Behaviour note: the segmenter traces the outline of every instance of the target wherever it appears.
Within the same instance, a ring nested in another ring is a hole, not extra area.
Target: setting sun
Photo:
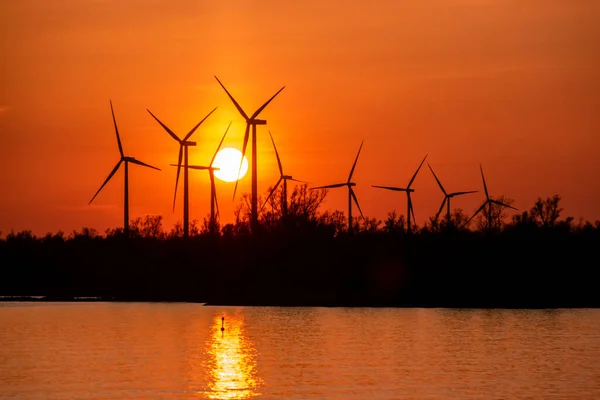
[[[220,169],[215,170],[215,176],[222,181],[233,182],[244,177],[248,169],[248,160],[244,155],[240,171],[240,162],[242,154],[238,149],[232,148],[224,148],[217,153],[213,166]]]

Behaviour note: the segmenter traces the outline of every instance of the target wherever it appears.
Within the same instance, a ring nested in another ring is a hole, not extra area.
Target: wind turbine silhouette
[[[184,194],[183,217],[183,233],[184,237],[189,237],[189,197],[188,162],[188,148],[191,146],[196,146],[196,143],[188,140],[201,124],[218,108],[216,107],[211,111],[196,125],[191,129],[183,139],[181,139],[148,109],[147,110],[150,115],[164,128],[169,135],[179,143],[179,149],[176,180],[173,204],[173,211],[175,208],[178,182],[182,165],[182,156],[184,159]]]
[[[256,137],[256,125],[266,125],[266,120],[257,119],[258,116],[264,109],[285,87],[285,85],[278,91],[249,117],[242,108],[217,77],[215,75],[215,78],[231,100],[238,111],[246,121],[246,126],[242,151],[242,155],[240,163],[240,171],[243,162],[250,133],[250,127],[252,127],[252,181],[251,204],[251,228],[255,229],[258,219],[257,196],[257,160]],[[239,180],[236,180],[233,196],[234,199],[235,197]]]
[[[104,182],[87,205],[90,205],[102,189],[114,175],[123,162],[124,164],[124,233],[127,237],[129,233],[129,196],[128,181],[129,177],[128,172],[128,164],[131,163],[155,169],[160,171],[160,169],[128,156],[125,156],[121,142],[113,108],[112,101],[110,100],[111,111],[117,139],[118,146],[121,158],[110,173]]]
[[[412,207],[411,192],[415,192],[411,187],[411,186],[415,179],[427,156],[426,155],[420,164],[418,168],[410,180],[406,188],[395,187],[383,186],[372,185],[372,187],[378,188],[395,191],[406,192],[407,198],[407,232],[411,232],[411,213],[414,221],[415,220],[413,205]]]
[[[298,182],[305,183],[305,182],[298,180],[294,178],[290,175],[285,175],[283,171],[282,165],[274,140],[270,131],[269,130],[269,135],[271,139],[275,152],[277,160],[280,173],[280,177],[279,179],[269,194],[261,207],[261,211],[262,210],[276,190],[279,185],[283,182],[282,201],[282,215],[287,215],[287,181],[289,180]]]
[[[439,210],[434,218],[437,220],[445,205],[447,205],[447,211],[446,218],[449,223],[451,217],[451,213],[450,200],[454,197],[467,194],[475,193],[478,191],[466,191],[447,193],[429,163],[427,164],[440,188],[444,194],[444,200],[443,200]]]
[[[362,217],[363,215],[361,209],[356,196],[352,187],[357,185],[351,181],[364,141],[363,139],[360,146],[356,157],[348,178],[347,182],[317,187],[311,188],[309,190],[336,188],[345,186],[348,187],[348,231],[350,234],[353,230],[352,219],[352,202],[354,201]]]
[[[203,170],[208,170],[211,183],[211,199],[210,222],[210,229],[214,229],[217,216],[219,216],[219,211],[216,193],[216,189],[214,171],[220,169],[213,166],[215,159],[227,134],[231,124],[230,122],[208,166],[203,166],[189,165],[186,167],[190,169]],[[170,166],[176,166],[178,165],[172,164]]]
[[[519,210],[514,207],[494,199],[490,198],[489,195],[481,164],[480,163],[480,168],[486,199],[484,202],[470,218],[466,221],[465,226],[480,212],[487,206],[487,213],[486,217],[487,221],[487,228],[490,229],[492,225],[492,218],[491,211],[492,203],[503,207],[507,207],[515,210]]]

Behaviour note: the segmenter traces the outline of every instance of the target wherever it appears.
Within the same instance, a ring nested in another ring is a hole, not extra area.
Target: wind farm
[[[123,209],[124,215],[124,220],[123,227],[125,235],[128,235],[129,231],[129,176],[128,169],[129,163],[140,165],[160,171],[160,169],[145,163],[129,156],[125,156],[118,129],[113,107],[111,99],[110,104],[112,117],[120,156],[119,160],[104,182],[88,203],[88,205],[91,204],[96,197],[104,187],[116,173],[122,164],[124,164],[124,205]]]
[[[219,216],[219,212],[215,180],[215,171],[219,171],[219,168],[214,166],[215,159],[229,130],[231,123],[230,123],[225,131],[222,138],[218,145],[212,158],[207,166],[186,165],[185,168],[200,170],[204,170],[208,171],[210,180],[210,216],[209,220],[210,230],[214,233]],[[180,166],[178,165],[171,165],[174,166]]]
[[[467,224],[481,212],[485,210],[486,222],[486,228],[491,229],[493,224],[492,217],[492,210],[494,205],[502,207],[512,208],[510,209],[518,210],[518,209],[510,205],[490,197],[488,191],[484,175],[482,166],[480,164],[480,170],[484,189],[486,200],[482,204],[475,212],[467,221]]]
[[[282,184],[282,192],[281,196],[282,214],[283,216],[287,215],[288,197],[288,180],[300,183],[305,183],[305,182],[294,178],[290,175],[284,174],[282,165],[280,157],[272,135],[269,130],[269,135],[271,139],[275,153],[279,170],[280,176],[277,182],[269,193],[262,206],[261,207],[261,211],[276,191],[280,184]]]
[[[257,152],[257,125],[266,125],[266,120],[256,118],[267,106],[286,86],[281,87],[276,93],[261,106],[249,117],[235,99],[215,75],[215,78],[226,93],[240,114],[244,118],[246,125],[242,150],[242,162],[245,155],[251,128],[252,142],[251,140],[252,154],[251,158],[252,162],[251,173],[252,177],[251,196],[251,227],[256,228],[258,217],[258,191],[257,186],[258,178],[257,173],[258,169]],[[234,200],[237,189],[237,180],[233,195]],[[241,161],[240,168],[241,170]]]
[[[561,269],[563,258],[572,256],[574,249],[584,256],[594,251],[599,224],[574,225],[572,216],[561,219],[560,196],[538,198],[530,210],[508,216],[508,210],[518,212],[513,199],[503,196],[491,197],[481,163],[479,169],[486,200],[468,218],[462,208],[451,209],[452,198],[478,192],[474,190],[448,192],[428,162],[433,180],[445,197],[435,215],[421,222],[416,219],[414,208],[415,183],[430,153],[425,155],[405,186],[369,185],[373,188],[406,193],[406,215],[390,211],[385,222],[364,214],[355,191],[358,184],[356,173],[365,142],[361,140],[346,181],[312,187],[286,173],[273,133],[268,131],[277,173],[275,184],[269,187],[259,209],[257,187],[257,125],[268,125],[259,115],[283,89],[278,91],[249,117],[217,77],[219,83],[244,121],[241,149],[222,146],[232,135],[232,120],[228,123],[215,146],[212,141],[222,121],[212,124],[201,147],[189,139],[215,110],[215,106],[182,139],[150,111],[145,109],[179,145],[177,164],[168,164],[177,168],[172,207],[175,208],[180,169],[184,169],[183,224],[167,232],[162,229],[162,216],[149,214],[130,220],[128,167],[130,163],[162,171],[154,166],[125,155],[111,99],[110,106],[120,159],[89,202],[89,206],[124,163],[123,234],[109,230],[103,236],[88,227],[67,237],[63,235],[47,236],[41,240],[26,233],[10,234],[1,243],[16,251],[12,244],[27,240],[44,245],[48,243],[91,243],[74,253],[62,253],[64,247],[56,246],[50,269],[59,268],[55,280],[66,274],[77,285],[58,283],[51,291],[61,298],[73,299],[77,293],[94,293],[98,299],[149,301],[186,301],[225,305],[380,306],[484,307],[600,306],[600,300],[585,283],[592,279],[579,282],[585,289],[577,291],[564,290],[560,299],[544,289],[533,289],[538,270],[531,269],[526,276],[526,291],[521,281],[514,283],[512,277],[523,272],[505,268],[517,258],[527,265],[549,265]],[[251,196],[244,193],[234,212],[235,222],[223,224],[217,194],[217,179],[233,187],[232,203],[247,160],[245,154],[251,134],[252,138]],[[190,180],[189,169],[208,171],[209,186],[203,190],[206,207],[199,207],[207,216],[200,225],[190,222],[190,189],[206,180]],[[96,280],[108,268],[104,257],[88,260],[89,272],[82,273],[75,267],[82,253],[90,248],[99,254],[117,255],[109,267],[118,273],[104,280]],[[321,210],[329,189],[347,188],[347,211]],[[33,287],[21,272],[15,270],[8,281],[12,290],[30,291]],[[543,253],[549,236],[564,243],[559,254]],[[210,155],[209,164],[191,163],[190,147]],[[38,265],[48,265],[42,259],[47,253],[33,251],[30,260]],[[508,290],[497,291],[487,283],[498,276]],[[581,259],[575,280],[590,274]],[[563,274],[549,278],[547,286],[560,286]],[[478,262],[490,254],[495,254],[482,273]],[[361,181],[375,179],[361,172]],[[445,207],[445,223],[438,223]],[[289,258],[290,249],[296,249],[295,257]],[[478,281],[474,287],[469,285],[469,278]],[[583,237],[596,239],[581,241],[574,239]],[[33,269],[28,263],[21,271]],[[220,178],[216,173],[230,171]],[[165,264],[174,269],[166,273]],[[486,293],[478,291],[478,287],[488,289]],[[19,260],[10,265],[23,265]],[[146,271],[140,276],[141,265]],[[277,113],[270,119],[277,121]],[[451,265],[453,269],[439,269]],[[290,190],[289,182],[296,185]]]
[[[183,215],[183,231],[184,237],[189,237],[189,189],[188,166],[188,162],[189,158],[188,153],[188,148],[191,146],[196,146],[196,142],[189,141],[190,138],[199,127],[216,109],[216,107],[212,110],[181,139],[149,110],[146,111],[162,126],[169,135],[179,143],[179,148],[177,168],[173,204],[173,210],[175,209],[177,190],[181,167],[182,167],[182,157],[183,159],[184,174]]]
[[[352,206],[353,201],[360,213],[362,217],[363,215],[359,203],[353,188],[356,184],[352,179],[360,153],[363,147],[364,141],[362,141],[351,169],[348,177],[347,182],[315,187],[311,188],[311,190],[324,189],[339,188],[344,186],[348,188],[348,231],[349,233],[353,232],[354,227],[352,217]]]
[[[0,398],[220,398],[342,398],[347,400],[377,398],[525,398],[600,399],[600,298],[596,263],[600,246],[600,51],[600,1],[476,1],[286,2],[270,0],[231,3],[204,0],[148,1],[25,0],[0,2],[3,53],[0,80],[0,343]]]
[[[447,208],[446,215],[446,221],[449,222],[451,221],[451,207],[450,202],[452,198],[463,195],[474,193],[478,191],[463,191],[447,193],[446,191],[438,178],[429,163],[428,166],[443,194],[444,194],[444,198],[438,211],[435,216],[435,220],[438,220],[440,214],[443,210],[445,204]]]
[[[415,172],[412,176],[408,183],[406,187],[397,187],[385,186],[373,185],[373,187],[388,190],[394,191],[405,192],[407,197],[407,211],[406,215],[407,223],[407,231],[410,232],[412,231],[411,226],[411,214],[414,222],[415,219],[414,214],[414,210],[411,198],[411,194],[415,190],[411,187],[418,173],[426,159],[428,155],[426,155]]]

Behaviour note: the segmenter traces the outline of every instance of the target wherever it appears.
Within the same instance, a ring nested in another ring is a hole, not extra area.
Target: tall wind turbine
[[[186,167],[190,169],[203,170],[208,170],[211,183],[211,201],[210,220],[210,224],[211,230],[215,225],[216,218],[219,214],[218,202],[217,201],[215,180],[214,171],[220,169],[213,166],[215,159],[227,134],[231,124],[230,122],[208,166],[203,166],[189,165]],[[177,165],[171,164],[173,166]]]
[[[347,182],[317,187],[311,188],[309,190],[336,188],[345,186],[348,187],[348,232],[353,232],[352,217],[352,202],[354,201],[361,215],[363,215],[356,196],[354,191],[352,187],[357,185],[351,181],[364,141],[362,141],[353,165],[348,178]]]
[[[261,207],[261,211],[265,204],[266,205],[268,201],[274,193],[279,185],[283,182],[282,198],[282,215],[287,215],[287,181],[289,180],[304,183],[303,181],[298,180],[294,178],[290,175],[285,175],[283,171],[282,165],[276,146],[270,130],[269,133],[275,152],[277,160],[280,173],[280,177],[276,184],[270,192],[265,201]]]
[[[246,126],[242,151],[242,155],[240,165],[240,170],[245,154],[250,132],[250,127],[252,127],[252,182],[251,205],[251,224],[252,230],[256,226],[258,219],[257,194],[257,160],[256,137],[256,125],[266,125],[266,120],[257,119],[258,116],[264,109],[285,87],[285,85],[278,91],[249,117],[242,108],[217,77],[215,75],[215,78],[224,90],[246,122]],[[233,197],[235,197],[239,180],[236,180]]]
[[[492,203],[503,207],[507,207],[515,210],[519,210],[517,208],[493,199],[489,197],[489,195],[481,164],[480,163],[480,168],[486,199],[484,202],[477,210],[467,221],[465,224],[466,225],[480,212],[487,206],[486,214],[487,224],[487,229],[491,228],[492,224]]]
[[[445,205],[447,205],[447,212],[446,217],[447,221],[450,221],[451,213],[450,200],[454,197],[467,194],[475,193],[478,191],[466,191],[447,193],[429,163],[427,164],[440,188],[444,194],[444,199],[439,210],[434,218],[437,220]]]
[[[415,219],[414,215],[414,211],[411,198],[411,192],[414,192],[414,189],[410,188],[415,179],[427,156],[427,154],[420,164],[418,168],[411,178],[406,188],[396,187],[382,186],[372,185],[372,187],[378,188],[395,191],[406,192],[407,198],[407,232],[411,232],[411,213],[414,220]]]
[[[128,177],[128,164],[131,163],[159,170],[159,168],[150,165],[129,156],[125,156],[121,142],[115,117],[112,102],[110,100],[111,111],[116,134],[118,146],[121,158],[98,190],[87,205],[89,205],[118,170],[122,163],[124,163],[124,233],[127,237],[129,233],[129,200]]]
[[[196,146],[196,143],[188,140],[197,129],[216,109],[216,107],[211,111],[196,125],[191,129],[183,139],[181,139],[170,129],[154,115],[151,111],[147,109],[150,114],[166,131],[169,135],[179,143],[179,150],[175,188],[173,206],[173,210],[175,209],[178,181],[180,174],[180,170],[182,166],[182,156],[184,160],[184,195],[183,218],[183,233],[184,237],[189,237],[189,195],[188,172],[188,148],[191,146]]]

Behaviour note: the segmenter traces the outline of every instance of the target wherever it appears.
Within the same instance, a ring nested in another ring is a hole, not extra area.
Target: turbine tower
[[[294,178],[290,175],[285,175],[283,171],[282,165],[274,140],[270,131],[269,133],[275,152],[277,160],[280,173],[280,177],[276,184],[270,192],[265,201],[261,207],[261,211],[268,201],[274,193],[279,185],[283,182],[282,201],[282,214],[283,216],[287,215],[287,181],[290,180],[303,183],[305,182],[298,180]]]
[[[203,170],[208,170],[211,184],[211,199],[210,222],[209,220],[211,230],[214,229],[217,216],[219,216],[219,211],[216,193],[216,189],[214,171],[220,169],[217,167],[213,167],[214,161],[216,157],[227,134],[231,124],[230,122],[208,166],[203,166],[189,165],[186,167],[190,169]],[[175,164],[171,164],[171,166],[176,166]]]
[[[245,155],[250,133],[250,127],[252,127],[252,180],[251,203],[251,229],[255,229],[258,219],[257,194],[257,160],[256,137],[256,125],[266,125],[266,120],[257,119],[258,116],[264,109],[285,87],[285,85],[278,91],[249,117],[242,108],[217,77],[215,75],[215,78],[231,100],[238,111],[246,121],[246,126],[242,151],[242,156],[240,164],[240,170]],[[236,180],[233,197],[234,199],[239,180]]]
[[[178,182],[182,165],[182,156],[184,160],[184,194],[183,217],[183,234],[186,239],[189,235],[189,197],[188,164],[188,148],[191,146],[196,146],[196,142],[189,141],[190,138],[197,129],[216,109],[216,107],[211,111],[196,125],[191,129],[183,139],[181,139],[170,129],[154,115],[151,111],[147,109],[150,114],[166,131],[169,135],[179,143],[179,149],[176,179],[173,206],[173,211],[175,208]]]
[[[127,237],[129,233],[129,209],[128,168],[129,163],[137,164],[143,166],[155,169],[160,171],[160,169],[128,156],[125,156],[121,142],[115,117],[112,102],[110,100],[111,111],[117,139],[118,146],[121,158],[98,190],[87,205],[91,204],[102,189],[114,175],[123,162],[124,164],[124,233]]]
[[[352,219],[352,202],[354,201],[361,215],[363,215],[356,196],[352,187],[357,185],[351,181],[364,141],[362,141],[353,165],[348,178],[347,182],[317,187],[311,188],[309,190],[336,188],[345,186],[348,187],[348,231],[350,234],[353,230]]]
[[[519,210],[517,208],[493,199],[489,197],[489,195],[481,164],[480,163],[480,168],[486,199],[473,215],[469,218],[465,224],[466,225],[480,212],[487,206],[486,215],[486,224],[488,229],[490,229],[492,225],[492,217],[491,213],[492,209],[492,203],[503,207],[507,207],[515,210]]]
[[[411,198],[411,192],[414,192],[414,189],[410,188],[415,179],[427,156],[427,154],[420,164],[418,168],[410,180],[406,188],[396,187],[382,186],[372,185],[372,187],[378,188],[395,191],[406,192],[407,198],[407,232],[411,232],[411,213],[414,221],[415,217],[414,216],[414,211]]]
[[[478,191],[463,191],[459,192],[447,193],[429,163],[427,164],[444,195],[444,200],[443,200],[440,208],[435,217],[436,222],[445,205],[447,205],[447,209],[446,218],[449,223],[451,217],[451,213],[450,200],[454,197],[467,194],[475,193]]]

